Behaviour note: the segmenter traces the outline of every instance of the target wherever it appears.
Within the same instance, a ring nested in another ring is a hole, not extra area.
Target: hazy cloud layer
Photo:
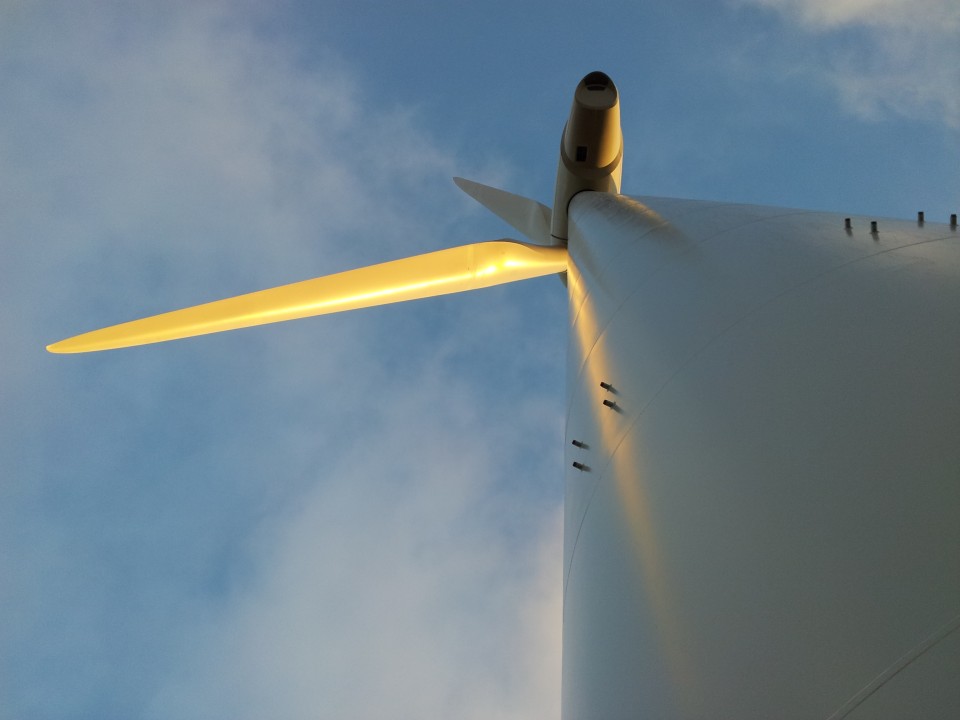
[[[0,44],[0,233],[0,329],[5,339],[0,397],[0,717],[526,717],[558,714],[560,610],[559,444],[562,420],[563,290],[553,279],[456,298],[90,357],[51,357],[42,345],[91,326],[481,238],[448,177],[470,170],[418,130],[415,112],[375,105],[343,59],[319,49],[309,59],[278,46],[254,13],[223,3],[144,3],[28,3],[9,11]]]
[[[943,123],[960,129],[960,47],[956,41],[960,25],[960,5],[954,0],[739,0],[744,3],[775,10],[813,32],[825,34],[828,41],[818,47],[822,54],[808,59],[808,71],[823,74],[837,89],[841,103],[851,111],[867,118],[878,118],[888,114]]]

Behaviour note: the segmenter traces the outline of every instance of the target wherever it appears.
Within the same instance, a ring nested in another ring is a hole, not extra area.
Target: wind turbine
[[[564,718],[839,718],[960,717],[960,247],[956,222],[880,220],[798,210],[619,194],[623,151],[618,90],[606,75],[594,71],[579,83],[562,137],[554,207],[459,178],[456,184],[532,241],[499,240],[462,246],[275,288],[93,331],[49,346],[50,352],[69,353],[118,348],[484,287],[562,272],[570,298],[567,391],[562,712]]]

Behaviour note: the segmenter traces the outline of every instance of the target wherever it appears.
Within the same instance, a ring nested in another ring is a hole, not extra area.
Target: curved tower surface
[[[563,718],[960,718],[960,240],[955,226],[882,219],[872,233],[870,220],[794,210],[585,192],[575,195],[569,207],[568,282],[570,301],[564,575]]]

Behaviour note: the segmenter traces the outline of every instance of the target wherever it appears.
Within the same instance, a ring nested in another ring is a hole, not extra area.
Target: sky
[[[49,356],[43,346],[73,334],[132,318],[408,255],[510,235],[513,231],[457,190],[449,178],[457,174],[551,203],[561,129],[578,79],[593,69],[608,72],[620,88],[625,141],[624,192],[807,208],[882,217],[945,219],[960,206],[960,7],[952,0],[778,0],[474,3],[279,0],[271,2],[0,1],[0,718],[551,718],[559,715],[564,391],[567,298],[555,277],[464,294],[89,356]]]

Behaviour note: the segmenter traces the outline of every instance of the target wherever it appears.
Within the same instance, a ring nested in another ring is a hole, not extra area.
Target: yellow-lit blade
[[[46,349],[54,353],[79,353],[134,346],[259,325],[476,289],[566,271],[568,254],[564,248],[539,246],[499,239],[434,252],[282,286],[137,320],[86,333],[49,345]]]

